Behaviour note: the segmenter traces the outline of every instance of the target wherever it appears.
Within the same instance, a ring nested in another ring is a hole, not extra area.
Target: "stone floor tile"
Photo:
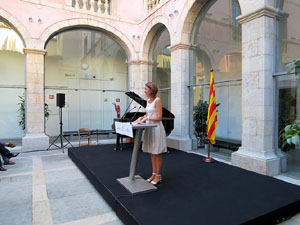
[[[300,224],[300,220],[297,220],[292,218],[292,219],[286,221],[280,224],[283,225],[299,225]]]
[[[95,192],[91,192],[93,193],[89,193],[64,197],[59,199],[49,199],[50,203],[52,218],[54,224],[59,224],[68,222],[73,220],[77,220],[113,211],[101,197]]]
[[[83,194],[93,192],[95,192],[95,190],[89,181],[85,178],[81,178],[77,179],[67,180],[54,182],[48,183],[46,186],[49,200],[50,199],[57,199],[69,196]]]
[[[4,183],[4,186],[1,182],[0,189],[0,203],[1,207],[0,208],[5,207],[14,207],[18,205],[25,206],[32,203],[32,186],[27,186],[11,187],[13,186],[7,187]],[[0,218],[0,225],[1,223],[1,216]]]
[[[97,225],[107,224],[111,222],[118,222],[119,220],[115,213],[116,212],[110,212],[99,215],[76,220],[71,221],[61,224],[60,225]],[[123,224],[120,222],[116,224]]]
[[[117,220],[109,222],[102,224],[105,225],[124,225],[120,220]]]
[[[43,165],[43,169],[46,170],[65,167],[75,166],[75,165],[69,158],[67,154],[68,153],[63,153],[65,154],[56,155],[50,156],[52,155],[42,156]]]
[[[33,206],[32,213],[33,216],[32,225],[53,225],[50,208],[48,199],[43,201],[33,202]]]
[[[0,215],[0,224],[3,225],[31,225],[32,223],[32,206],[31,202],[24,204],[20,205],[20,204],[13,206],[7,206],[2,203],[2,201],[1,200]],[[17,196],[14,197],[17,198]]]
[[[5,193],[5,190],[10,190],[13,188],[20,188],[24,186],[28,186],[32,185],[32,176],[31,174],[29,175],[18,175],[12,176],[14,175],[8,175],[1,177],[0,178],[0,195],[3,194],[3,190]]]
[[[22,155],[21,153],[19,156],[15,158],[11,158],[11,161],[15,162],[17,164],[11,165],[2,165],[8,170],[6,171],[1,171],[0,174],[0,179],[2,175],[3,176],[10,174],[23,173],[27,172],[31,172],[32,170],[32,159],[30,158],[24,158],[20,157],[18,157]]]
[[[45,176],[46,184],[52,183],[53,182],[57,182],[69,180],[75,180],[81,178],[85,178],[85,177],[81,172],[80,170],[76,168],[71,168],[73,169],[67,169],[55,171],[48,171],[50,172],[45,171]]]

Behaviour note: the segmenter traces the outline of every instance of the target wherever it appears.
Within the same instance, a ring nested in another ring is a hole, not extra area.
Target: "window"
[[[232,4],[232,37],[235,42],[241,42],[241,28],[240,24],[237,20],[236,18],[241,15],[241,12],[240,7],[238,1],[233,1]]]
[[[218,121],[219,127],[216,131],[217,137],[241,140],[241,82],[236,80],[242,78],[241,33],[241,25],[236,21],[235,17],[240,14],[240,8],[237,1],[226,0],[216,1],[209,9],[205,8],[199,14],[194,24],[192,39],[192,43],[196,46],[195,53],[195,62],[193,70],[194,72],[192,79],[197,86],[193,86],[193,102],[195,107],[200,100],[208,102],[210,74],[210,70],[213,69],[215,82],[227,80],[231,82],[220,83],[216,83],[215,89],[216,93],[216,102],[221,104],[218,108]]]
[[[79,130],[77,128],[101,129],[110,130],[113,123],[113,119],[117,117],[113,103],[117,103],[121,109],[121,115],[127,107],[127,98],[124,93],[127,89],[127,55],[124,49],[112,38],[103,32],[85,29],[76,29],[62,32],[56,35],[59,42],[52,39],[47,43],[46,49],[48,54],[45,57],[45,102],[49,105],[50,116],[46,123],[46,133],[51,136],[55,136],[59,133],[58,120],[58,109],[55,103],[55,98],[49,98],[57,93],[66,93],[66,106],[64,109],[64,130],[69,131]],[[56,51],[58,44],[61,46],[62,51]]]

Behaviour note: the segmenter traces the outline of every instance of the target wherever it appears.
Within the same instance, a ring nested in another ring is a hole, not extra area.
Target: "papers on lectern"
[[[132,125],[128,122],[117,122],[116,120],[115,125],[115,129],[117,134],[118,133],[126,136],[133,137],[133,132]]]

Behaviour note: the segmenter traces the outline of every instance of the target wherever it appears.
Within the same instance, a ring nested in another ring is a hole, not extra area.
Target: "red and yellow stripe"
[[[215,144],[216,140],[216,138],[215,131],[218,126],[217,117],[216,105],[215,94],[215,88],[214,81],[213,72],[211,69],[210,76],[210,84],[209,103],[207,121],[207,133],[208,139],[209,139],[211,144]]]

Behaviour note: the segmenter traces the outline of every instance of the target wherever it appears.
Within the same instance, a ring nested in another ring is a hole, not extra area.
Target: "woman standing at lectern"
[[[165,130],[161,121],[162,119],[162,103],[160,98],[156,97],[158,91],[157,84],[153,82],[150,82],[145,85],[144,91],[148,98],[146,109],[146,115],[138,118],[135,122],[139,123],[144,122],[158,125],[152,128],[146,129],[144,135],[144,139],[143,143],[142,150],[151,154],[152,168],[152,175],[147,181],[155,185],[162,181],[161,171],[162,163],[162,153],[167,152],[166,137]]]

